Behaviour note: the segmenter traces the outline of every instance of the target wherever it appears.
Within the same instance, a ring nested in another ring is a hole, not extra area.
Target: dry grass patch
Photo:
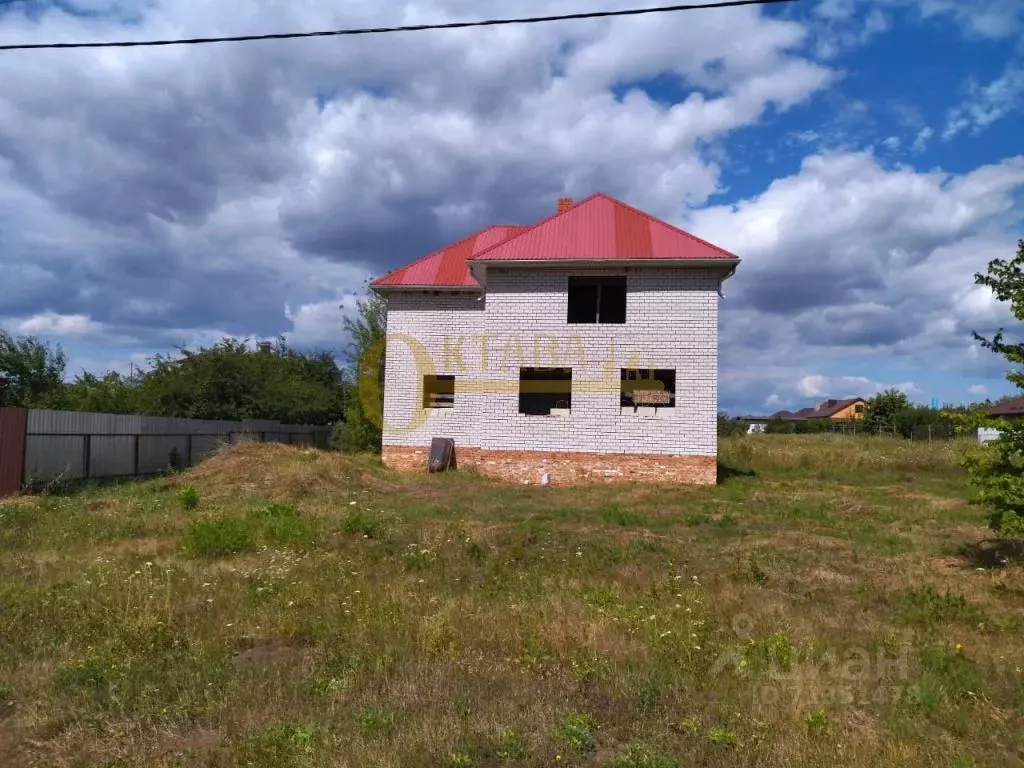
[[[602,765],[625,766],[1011,765],[1024,749],[1022,647],[1024,567],[999,560],[996,544],[984,543],[983,514],[966,504],[955,446],[815,435],[722,441],[723,462],[735,470],[716,488],[622,486],[565,490],[502,485],[471,475],[392,475],[375,460],[269,445],[240,445],[181,475],[64,496],[25,498],[0,506],[0,692],[15,704],[0,715],[0,764],[6,766],[383,766]]]

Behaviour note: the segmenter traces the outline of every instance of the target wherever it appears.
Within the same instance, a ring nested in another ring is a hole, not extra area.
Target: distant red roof
[[[1024,414],[1024,397],[1005,401],[993,407],[990,411],[990,415],[995,416],[1000,416],[1019,415]]]
[[[534,225],[523,227],[491,227],[374,281],[373,287],[480,287],[468,270],[468,263],[497,261],[646,260],[737,260],[733,254],[606,195],[596,194],[568,208],[560,204],[562,210]]]
[[[771,416],[772,419],[791,420],[804,420],[830,417],[851,405],[867,402],[862,398],[850,398],[842,400],[827,400],[814,407],[806,407],[795,412],[784,410],[777,412]]]
[[[467,263],[468,258],[528,229],[521,226],[491,226],[399,269],[393,271],[371,283],[375,287],[399,286],[408,287],[457,287],[478,288],[480,284],[470,275]]]

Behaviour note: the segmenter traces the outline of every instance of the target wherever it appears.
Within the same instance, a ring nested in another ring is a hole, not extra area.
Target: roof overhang
[[[481,293],[482,289],[480,286],[450,286],[428,285],[378,285],[370,284],[370,289],[381,296],[387,293],[448,293],[474,295]]]
[[[534,259],[508,260],[468,259],[468,265],[472,276],[484,287],[487,269],[490,265],[497,268],[512,267],[522,267],[559,269],[634,268],[668,267],[677,268],[716,268],[724,270],[723,281],[732,276],[741,261],[738,257],[730,258],[643,259],[634,258],[620,259]]]

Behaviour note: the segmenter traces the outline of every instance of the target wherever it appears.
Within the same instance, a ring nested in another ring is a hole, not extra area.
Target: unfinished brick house
[[[554,215],[532,226],[492,226],[376,280],[371,287],[387,300],[383,459],[389,467],[424,471],[432,438],[453,438],[457,465],[516,482],[563,484],[617,481],[649,481],[712,484],[716,482],[717,421],[718,303],[722,284],[740,263],[736,256],[601,193],[577,203],[563,197]]]

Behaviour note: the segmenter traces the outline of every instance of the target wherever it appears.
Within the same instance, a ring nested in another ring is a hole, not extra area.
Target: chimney
[[[573,207],[574,203],[573,198],[569,197],[563,197],[558,199],[558,208],[557,210],[559,214],[563,213],[567,211]]]

